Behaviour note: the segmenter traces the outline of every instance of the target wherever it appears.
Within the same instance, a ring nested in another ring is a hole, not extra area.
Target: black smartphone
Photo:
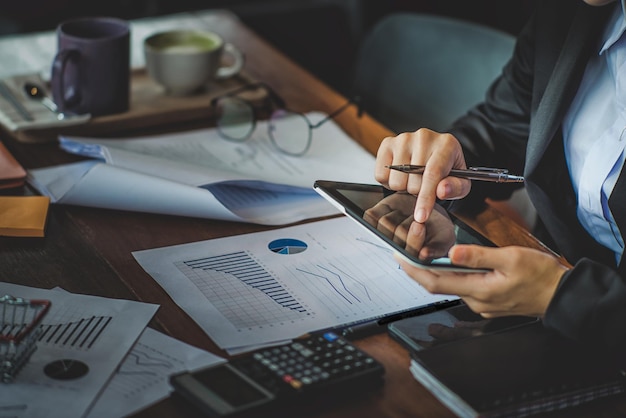
[[[527,324],[539,321],[537,317],[515,316],[509,316],[487,319],[475,313],[466,304],[462,303],[459,305],[418,316],[411,317],[392,322],[387,327],[390,336],[408,349],[416,351],[431,347],[445,344],[462,339],[501,332]]]
[[[490,270],[485,268],[472,268],[452,264],[447,255],[449,249],[456,244],[474,244],[495,247],[494,243],[449,212],[442,206],[437,203],[428,220],[424,224],[415,222],[413,216],[417,196],[404,192],[395,192],[377,185],[318,180],[314,184],[314,190],[351,218],[382,240],[411,264],[421,268],[465,272],[484,272]]]

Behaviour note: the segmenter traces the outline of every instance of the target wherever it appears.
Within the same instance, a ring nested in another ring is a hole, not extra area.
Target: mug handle
[[[78,90],[75,86],[70,86],[70,94],[66,96],[65,79],[64,75],[67,64],[70,60],[78,60],[80,53],[77,49],[66,49],[60,51],[55,55],[52,66],[51,77],[51,81],[52,93],[54,102],[58,106],[60,111],[66,111],[70,107],[76,104],[80,101],[80,94]]]
[[[218,68],[215,77],[218,79],[225,79],[233,76],[240,72],[244,64],[245,59],[243,53],[231,43],[225,43],[223,52],[230,55],[232,57],[233,61],[232,65]]]

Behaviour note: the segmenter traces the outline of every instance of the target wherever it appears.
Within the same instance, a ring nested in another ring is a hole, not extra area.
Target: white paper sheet
[[[169,396],[172,388],[169,382],[169,376],[187,370],[191,371],[207,366],[227,362],[223,358],[184,343],[150,328],[146,328],[135,345],[129,353],[89,413],[87,418],[104,418],[129,416]]]
[[[379,317],[445,300],[444,296],[432,295],[407,276],[393,259],[391,249],[382,242],[378,242],[346,216],[286,228],[155,249],[133,252],[135,259],[204,330],[223,349],[235,348],[239,351],[246,347],[294,338],[308,332]]]
[[[27,299],[46,299],[51,301],[51,308],[42,321],[43,334],[37,342],[37,349],[11,384],[0,384],[0,415],[21,418],[39,417],[60,418],[82,417],[111,378],[120,363],[135,343],[158,308],[156,305],[126,300],[120,300],[34,288],[0,282],[0,295],[6,294]]]
[[[350,138],[331,120],[314,131],[311,148],[304,156],[296,157],[286,155],[274,149],[268,136],[266,122],[259,122],[252,137],[243,144],[222,139],[214,128],[139,138],[120,138],[114,139],[69,137],[61,138],[61,146],[69,152],[93,158],[89,161],[39,169],[29,170],[28,181],[41,193],[50,197],[52,202],[85,206],[277,225],[293,223],[305,219],[337,214],[337,210],[311,189],[314,181],[320,179],[375,184],[374,173],[375,158]],[[312,121],[320,120],[325,114],[314,112],[308,115]]]

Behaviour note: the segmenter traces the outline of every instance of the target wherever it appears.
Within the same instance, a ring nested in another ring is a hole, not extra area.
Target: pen
[[[519,183],[524,182],[524,178],[520,176],[508,174],[508,169],[503,169],[480,167],[470,167],[467,169],[451,169],[449,175],[456,177],[464,178],[472,180],[476,180],[500,183]],[[387,168],[411,174],[421,174],[424,172],[425,166],[419,165],[401,164],[403,165],[388,165]]]
[[[445,309],[454,306],[461,304],[461,299],[446,300],[432,303],[421,307],[410,309],[392,314],[357,322],[351,324],[333,328],[333,331],[348,339],[356,339],[361,338],[387,330],[385,325],[403,319]]]

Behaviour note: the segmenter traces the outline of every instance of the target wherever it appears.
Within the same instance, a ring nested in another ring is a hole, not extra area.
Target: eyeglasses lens
[[[270,120],[269,131],[270,137],[276,147],[281,151],[287,154],[297,156],[302,155],[307,152],[311,142],[311,131],[309,123],[303,114],[288,111],[283,109],[280,109],[273,112]]]
[[[246,140],[252,132],[255,126],[255,118],[253,109],[250,104],[244,100],[234,97],[224,97],[217,101],[215,110],[216,114],[217,126],[221,135],[231,140],[242,141]]]

